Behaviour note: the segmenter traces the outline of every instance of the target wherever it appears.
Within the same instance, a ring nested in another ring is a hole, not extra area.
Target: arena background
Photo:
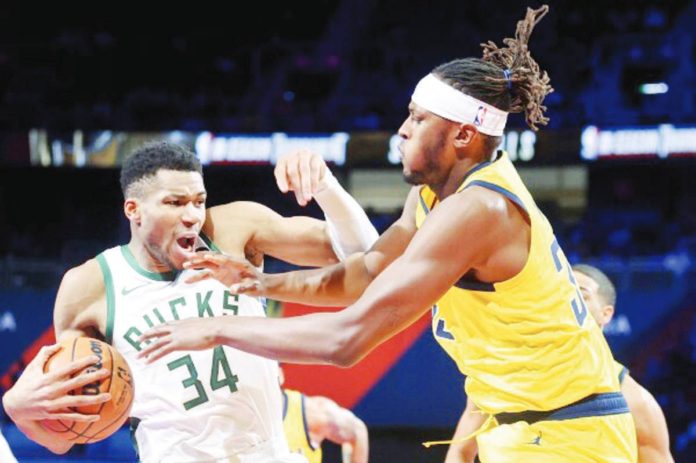
[[[204,162],[210,206],[239,199],[260,201],[285,215],[321,215],[314,205],[302,209],[275,189],[271,167],[276,157],[298,146],[310,146],[324,155],[343,184],[362,203],[381,232],[398,216],[407,190],[393,157],[394,135],[404,116],[414,83],[436,65],[458,56],[480,56],[478,43],[510,36],[527,3],[514,1],[467,1],[324,0],[312,2],[169,6],[165,9],[103,5],[68,9],[63,5],[0,4],[0,386],[4,392],[41,345],[52,342],[52,302],[64,270],[129,237],[122,211],[117,167],[130,150],[146,139],[168,139],[191,146]],[[618,286],[617,316],[606,332],[617,359],[629,367],[632,375],[655,395],[667,417],[673,454],[678,462],[696,461],[696,90],[696,1],[604,1],[601,6],[569,1],[550,1],[551,11],[534,33],[529,49],[549,75],[556,91],[547,98],[551,124],[535,134],[527,129],[521,116],[512,116],[504,142],[572,263],[589,262],[605,270]],[[430,336],[428,314],[352,369],[287,366],[288,384],[311,394],[324,394],[349,407],[369,425],[372,462],[442,462],[446,448],[422,448],[421,441],[448,439],[464,406],[463,378]],[[101,443],[77,447],[60,458],[29,442],[3,414],[2,431],[21,462],[68,461],[134,461],[127,429]],[[305,306],[270,304],[273,315],[303,313]],[[326,443],[326,462],[339,461],[338,449]],[[290,267],[270,259],[266,267],[274,273]]]

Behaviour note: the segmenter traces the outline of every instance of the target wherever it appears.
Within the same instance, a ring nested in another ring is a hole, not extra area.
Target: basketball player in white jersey
[[[194,154],[181,147],[166,143],[145,144],[124,162],[121,175],[125,214],[130,223],[131,239],[128,244],[111,248],[66,273],[58,292],[53,315],[57,340],[78,336],[104,337],[122,353],[132,368],[136,392],[130,419],[141,462],[290,462],[299,460],[289,453],[282,426],[282,399],[278,384],[278,364],[222,345],[203,351],[176,353],[150,365],[135,357],[144,346],[138,339],[149,328],[168,321],[196,317],[231,316],[264,316],[264,306],[255,298],[230,294],[226,287],[214,280],[191,284],[184,283],[196,270],[183,270],[183,263],[201,249],[211,249],[249,260],[260,267],[266,254],[300,265],[319,266],[365,248],[377,235],[363,211],[333,178],[321,159],[308,153],[296,153],[298,172],[306,188],[295,192],[301,205],[315,197],[327,216],[327,223],[305,217],[284,218],[258,203],[236,202],[205,210],[206,195],[201,166]],[[40,367],[51,352],[51,347],[40,352],[34,368],[29,368],[3,399],[7,413],[28,437],[56,453],[65,453],[72,444],[55,440],[37,423],[41,419],[63,418],[89,421],[95,417],[63,412],[66,407],[109,400],[108,393],[93,397],[67,396],[66,392],[107,372],[95,372],[87,379],[63,379],[43,373]],[[86,360],[67,367],[66,371],[76,371],[90,363]],[[285,170],[282,161],[277,169]]]

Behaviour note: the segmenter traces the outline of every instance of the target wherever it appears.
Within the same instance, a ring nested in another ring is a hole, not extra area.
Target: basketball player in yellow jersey
[[[364,422],[347,409],[341,407],[329,398],[320,396],[308,396],[298,391],[283,388],[283,424],[286,438],[291,452],[298,453],[306,457],[309,463],[322,463],[322,442],[326,439],[342,446],[342,463],[367,463],[369,448],[368,431]],[[281,369],[281,386],[283,383],[283,374]]]
[[[285,403],[283,421],[286,438],[291,452],[299,453],[307,458],[309,463],[322,463],[322,453],[321,444],[326,439],[340,445],[342,449],[342,463],[367,463],[369,450],[367,426],[349,410],[343,408],[330,399],[319,396],[307,396],[298,391],[283,389],[284,402]]]
[[[663,412],[658,403],[651,393],[631,377],[624,366],[616,362],[616,370],[620,375],[622,392],[626,399],[635,422],[638,446],[638,463],[674,463],[669,447],[669,435],[666,421]],[[581,292],[594,319],[602,329],[610,322],[615,313],[616,291],[612,282],[602,271],[595,267],[584,264],[573,265],[573,271]]]
[[[403,214],[366,253],[353,255],[340,264],[319,269],[271,275],[262,274],[246,261],[208,252],[189,259],[188,267],[205,269],[189,280],[215,278],[235,291],[307,303],[349,305],[345,310],[280,319],[229,318],[174,321],[147,331],[140,339],[150,344],[139,355],[151,362],[176,349],[203,349],[220,343],[286,362],[352,365],[384,341],[432,310],[434,336],[467,377],[466,393],[489,418],[477,437],[482,462],[540,463],[633,462],[636,458],[635,427],[613,371],[612,355],[597,325],[590,318],[566,259],[547,220],[538,209],[505,152],[497,151],[509,112],[524,112],[531,128],[545,123],[543,99],[551,90],[548,77],[531,57],[527,44],[531,31],[549,7],[536,10],[528,9],[526,17],[518,23],[515,38],[505,39],[503,49],[490,42],[484,45],[483,58],[458,59],[437,67],[419,82],[411,98],[408,117],[399,130],[404,177],[415,186],[407,199]],[[291,189],[300,188],[290,177]]]
[[[615,361],[615,373],[621,385],[621,389],[635,422],[638,448],[638,463],[674,463],[669,448],[669,438],[667,426],[662,410],[653,396],[630,376],[626,368]],[[573,267],[573,273],[589,311],[596,323],[602,328],[610,322],[614,314],[614,307],[616,299],[616,291],[612,282],[602,271],[590,265],[578,264]],[[477,450],[475,438],[468,438],[484,423],[485,417],[469,399],[458,424],[452,444],[449,449],[445,463],[473,463]]]

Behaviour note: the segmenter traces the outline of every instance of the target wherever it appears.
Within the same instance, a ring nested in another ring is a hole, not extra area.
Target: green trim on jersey
[[[201,232],[200,231],[199,235],[202,240],[207,244],[210,249],[216,252],[222,252],[219,248],[205,233]]]
[[[107,307],[105,337],[107,343],[111,345],[113,340],[113,334],[115,314],[115,297],[113,280],[109,266],[103,252],[96,257],[96,259],[101,269],[105,287],[107,303]]]
[[[121,251],[123,256],[127,262],[132,268],[134,270],[141,275],[149,279],[156,281],[175,281],[178,272],[174,271],[159,273],[148,271],[141,267],[130,250],[127,245],[121,245]]]

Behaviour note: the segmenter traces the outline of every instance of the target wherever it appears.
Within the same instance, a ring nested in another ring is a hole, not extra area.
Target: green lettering
[[[210,306],[209,301],[213,291],[208,291],[205,295],[205,297],[202,297],[201,293],[196,293],[196,297],[198,310],[198,316],[202,318],[207,314],[207,316],[213,317],[214,315]]]
[[[154,310],[153,308],[153,312],[157,317],[158,319],[162,324],[166,322],[166,321],[157,308],[155,308]]]
[[[233,295],[226,289],[223,296],[223,309],[232,311],[234,315],[238,315],[238,304],[239,296],[235,294]],[[224,312],[223,315],[227,315]],[[229,300],[232,299],[232,302]]]
[[[198,379],[198,373],[189,354],[183,357],[168,363],[167,366],[170,371],[183,366],[188,370],[189,376],[181,382],[185,389],[192,386],[196,389],[197,396],[183,404],[186,411],[209,400],[202,383]]]
[[[132,346],[137,350],[135,351],[141,351],[142,349],[140,341],[138,339],[143,333],[135,327],[130,327],[124,335],[124,339]]]
[[[222,346],[216,346],[213,352],[213,357],[210,384],[213,391],[227,386],[232,393],[237,391],[236,383],[238,382],[238,377],[232,373],[231,369]]]
[[[169,302],[169,305],[173,316],[175,320],[179,320],[180,318],[178,312],[176,308],[177,305],[186,305],[185,297],[181,297],[176,299]]]

